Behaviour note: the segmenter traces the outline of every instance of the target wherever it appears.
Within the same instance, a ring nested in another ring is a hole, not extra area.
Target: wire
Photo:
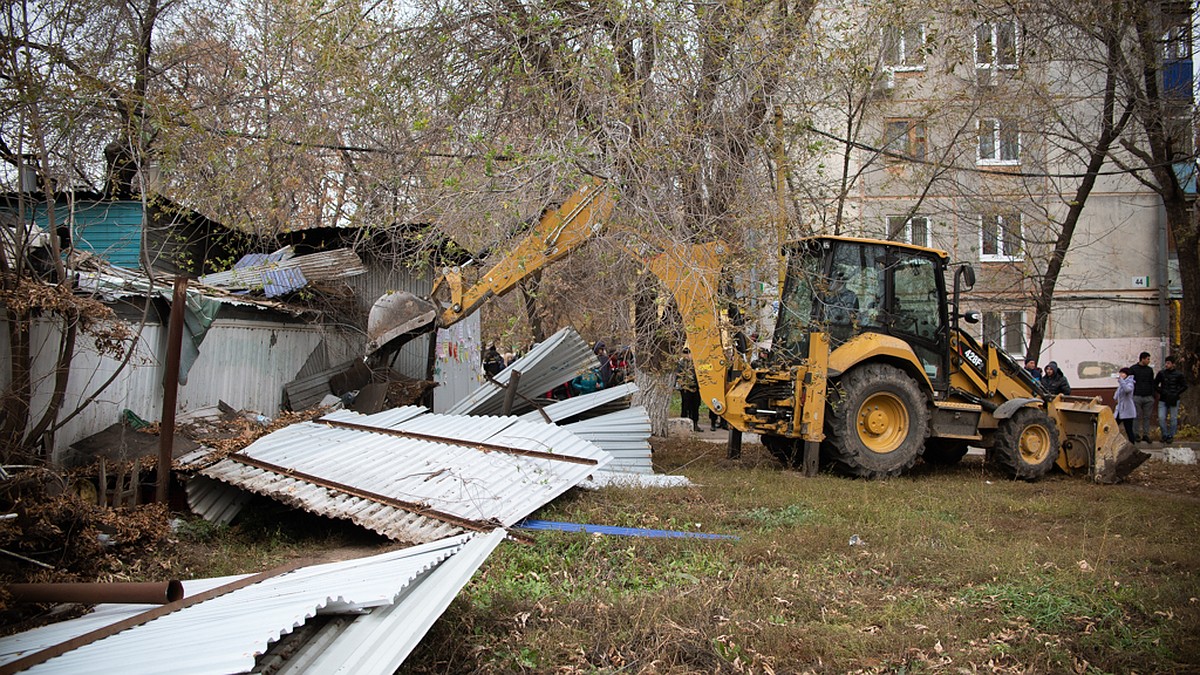
[[[910,163],[926,165],[941,169],[951,169],[965,172],[1012,177],[1033,178],[1085,178],[1091,176],[1101,176],[1134,174],[1168,164],[1147,166],[1121,170],[1075,173],[1043,173],[1005,170],[943,164],[939,162],[916,158],[859,142],[843,138],[810,125],[805,125],[804,129],[846,145],[888,157],[903,160]],[[1180,162],[1194,161],[1198,155],[1193,153],[1182,158]],[[1171,166],[1179,162],[1172,162]]]

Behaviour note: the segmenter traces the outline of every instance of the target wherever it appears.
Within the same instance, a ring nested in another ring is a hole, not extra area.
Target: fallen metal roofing
[[[203,515],[206,520],[218,524],[228,524],[252,498],[252,494],[217,480],[210,479],[203,476],[195,476],[188,480],[185,486],[188,503],[193,512]]]
[[[461,401],[447,410],[448,414],[494,415],[502,413],[507,385],[515,372],[520,372],[515,399],[520,408],[526,407],[523,402],[542,396],[556,387],[569,381],[579,374],[597,365],[597,358],[585,341],[570,327],[561,330],[535,346],[524,356],[496,375],[493,381],[486,382]]]
[[[534,410],[521,415],[519,419],[527,421],[548,421],[557,423],[571,418],[612,402],[631,396],[637,392],[638,388],[635,383],[629,382],[611,388],[603,389],[590,393],[569,398],[544,407],[540,410]]]
[[[509,417],[468,417],[428,413],[421,407],[402,407],[367,416],[341,410],[314,421],[294,424],[262,437],[243,450],[203,470],[201,475],[323,515],[344,518],[398,541],[426,542],[470,530],[481,531],[517,522],[612,462],[611,456],[593,444],[558,426],[525,422]],[[190,506],[206,518],[225,509],[225,500],[217,499],[208,504],[189,501]]]
[[[254,669],[257,655],[319,613],[354,616],[328,641],[282,657],[293,672],[333,672],[339,667],[356,674],[393,673],[505,535],[503,528],[480,535],[466,535],[359,559],[305,567],[255,579],[249,575],[184,582],[185,599],[169,605],[102,605],[83,617],[0,639],[0,669],[37,673],[246,673]],[[38,653],[49,648],[61,653],[35,663]],[[109,635],[89,639],[87,634],[103,630]],[[302,654],[308,662],[294,660]]]
[[[641,406],[635,407],[580,421],[562,427],[579,437],[595,444],[613,457],[613,461],[605,470],[637,473],[653,473],[652,460],[652,451],[649,441],[651,433],[651,421],[645,408]]]
[[[235,268],[227,271],[201,276],[198,281],[206,285],[229,288],[261,290],[270,289],[277,294],[301,287],[309,281],[329,281],[363,274],[367,271],[359,257],[347,247],[328,251],[293,257],[276,256],[243,258]],[[277,261],[271,257],[281,257]]]

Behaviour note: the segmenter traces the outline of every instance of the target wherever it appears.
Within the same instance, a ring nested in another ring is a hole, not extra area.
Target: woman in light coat
[[[1118,384],[1115,397],[1117,403],[1115,412],[1116,418],[1123,426],[1131,443],[1137,443],[1134,431],[1134,422],[1137,417],[1137,410],[1133,401],[1135,380],[1129,368],[1121,368],[1118,375]]]

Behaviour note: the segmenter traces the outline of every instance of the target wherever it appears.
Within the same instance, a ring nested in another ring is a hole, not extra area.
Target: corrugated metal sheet
[[[236,409],[254,410],[274,418],[283,407],[283,387],[302,366],[310,352],[323,340],[327,331],[316,325],[274,323],[219,319],[212,326],[200,348],[200,353],[188,376],[188,384],[179,389],[178,400],[181,411],[202,408],[221,399]],[[148,419],[159,420],[160,411],[155,410]]]
[[[262,289],[270,278],[278,277],[282,270],[299,270],[304,278],[313,281],[324,281],[340,279],[364,274],[366,269],[359,257],[349,249],[338,249],[305,255],[279,261],[269,261],[202,276],[197,280],[202,284],[227,288],[254,289]]]
[[[365,558],[300,568],[175,611],[68,652],[23,671],[33,673],[244,673],[253,670],[257,655],[317,614],[356,614],[349,630],[333,646],[339,656],[356,665],[355,673],[393,672],[505,535],[498,528],[478,537],[462,536]],[[0,664],[8,664],[22,657],[155,608],[147,605],[102,605],[87,616],[0,639]],[[241,577],[184,582],[185,598],[216,587]]]
[[[436,619],[441,615],[502,539],[503,529],[487,535],[477,536],[451,558],[440,565],[398,603],[374,610],[368,614],[357,618],[348,626],[338,625],[332,632],[337,634],[317,637],[334,641],[328,646],[318,639],[309,643],[314,646],[296,653],[277,675],[316,673],[359,675],[390,675],[397,670]]]
[[[205,340],[186,386],[179,388],[178,401],[180,414],[214,405],[220,399],[238,409],[255,410],[273,418],[281,408],[284,383],[292,378],[314,347],[329,333],[316,325],[217,319]],[[117,422],[126,408],[148,422],[161,419],[163,370],[159,358],[166,340],[166,326],[144,325],[135,355],[123,370],[118,361],[97,353],[90,340],[78,339],[62,410],[72,411],[115,372],[117,377],[101,396],[55,433],[55,459],[70,445]],[[31,402],[36,416],[49,404],[54,379],[41,374],[52,373],[57,353],[57,324],[47,320],[35,320],[31,332],[35,389]],[[0,338],[0,359],[11,359],[7,341]],[[0,385],[7,385],[8,369],[0,369]]]
[[[540,411],[533,410],[518,417],[525,421],[544,421],[548,418],[552,422],[560,422],[584,413],[606,404],[631,396],[638,391],[637,384],[630,382],[607,389],[603,389],[587,394],[574,397],[548,405]]]
[[[216,524],[228,524],[252,498],[251,493],[234,487],[226,483],[201,476],[194,476],[187,481],[185,488],[188,503],[193,512],[204,515],[205,519]],[[193,460],[207,456],[211,449],[201,449],[179,459],[178,464],[186,469]]]
[[[613,457],[613,461],[605,470],[635,473],[653,473],[652,450],[649,441],[651,433],[651,422],[645,408],[640,405],[631,408],[584,420],[563,427],[579,437],[594,443]]]
[[[612,458],[596,446],[559,427],[499,417],[463,417],[427,413],[423,407],[404,407],[369,415],[337,410],[318,421],[295,424],[264,436],[240,452],[202,471],[202,475],[326,516],[344,518],[399,541],[429,541],[491,523],[511,525],[607,465]]]
[[[526,354],[497,375],[494,382],[486,382],[469,396],[450,408],[447,412],[453,414],[491,415],[501,413],[505,396],[505,385],[509,382],[514,371],[521,373],[517,389],[518,401],[523,397],[529,399],[541,396],[597,364],[596,357],[586,342],[570,327],[561,330],[535,346]]]
[[[71,214],[73,243],[76,249],[94,253],[116,266],[133,269],[140,267],[140,259],[143,223],[143,210],[140,202],[91,202],[78,204]],[[38,223],[46,223],[43,204],[41,208],[43,214]],[[61,216],[61,211],[56,211],[56,215]]]
[[[304,287],[308,284],[308,280],[300,268],[284,268],[276,270],[266,270],[262,272],[263,290],[265,296],[269,298],[276,297]]]

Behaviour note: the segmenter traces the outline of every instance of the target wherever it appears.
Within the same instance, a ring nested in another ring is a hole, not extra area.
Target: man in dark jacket
[[[1167,356],[1163,368],[1154,379],[1154,388],[1159,397],[1158,409],[1159,423],[1163,442],[1168,443],[1172,442],[1177,429],[1179,400],[1188,387],[1185,376],[1175,368],[1175,356]]]
[[[1044,368],[1040,384],[1049,396],[1055,396],[1059,394],[1067,395],[1071,395],[1071,388],[1066,377],[1062,373],[1059,369],[1056,361],[1050,361]]]
[[[1150,366],[1150,353],[1142,352],[1137,363],[1129,367],[1130,373],[1135,378],[1134,395],[1133,400],[1137,415],[1135,422],[1135,433],[1142,442],[1150,443],[1150,431],[1155,411],[1154,371]]]

